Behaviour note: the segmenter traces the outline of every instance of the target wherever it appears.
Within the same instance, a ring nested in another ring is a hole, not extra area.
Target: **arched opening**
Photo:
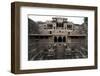
[[[67,29],[70,30],[72,30],[72,25],[67,25]]]
[[[52,34],[52,31],[48,32],[51,34]]]
[[[54,42],[57,42],[57,37],[54,37]]]
[[[63,40],[63,42],[66,42],[66,37],[64,35]]]
[[[62,37],[58,37],[58,42],[62,42]]]

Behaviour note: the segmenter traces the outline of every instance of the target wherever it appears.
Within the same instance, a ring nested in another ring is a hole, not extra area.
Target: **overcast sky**
[[[35,21],[40,21],[44,22],[48,20],[52,20],[52,17],[59,17],[64,18],[68,18],[68,21],[72,22],[76,24],[82,24],[84,21],[84,17],[79,17],[69,16],[71,17],[63,16],[53,16],[49,15],[51,16],[41,15],[28,15],[28,19],[29,18]]]

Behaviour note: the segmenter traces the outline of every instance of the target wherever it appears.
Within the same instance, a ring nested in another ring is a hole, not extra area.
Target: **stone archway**
[[[62,42],[63,40],[61,36],[59,37],[58,38],[58,42]]]
[[[63,40],[63,42],[66,42],[66,37],[64,35]]]
[[[58,41],[56,36],[55,38],[54,36],[54,42],[57,42]]]
[[[56,37],[55,35],[54,40],[54,42],[66,42],[66,37],[64,36],[65,37],[60,36]]]

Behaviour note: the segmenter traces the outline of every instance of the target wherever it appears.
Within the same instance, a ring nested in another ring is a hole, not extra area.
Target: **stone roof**
[[[71,32],[73,33],[68,34],[68,36],[86,36],[86,34],[84,33],[80,34],[82,33],[75,32]]]
[[[29,36],[52,36],[52,34],[29,34]]]

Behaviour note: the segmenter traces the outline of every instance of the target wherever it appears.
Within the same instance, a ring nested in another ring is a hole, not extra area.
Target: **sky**
[[[30,14],[32,15],[28,15],[28,19],[29,18],[35,21],[40,21],[44,22],[48,20],[52,20],[52,17],[59,17],[64,18],[68,18],[68,21],[72,22],[76,24],[82,24],[84,21],[84,17],[80,17],[76,16],[78,17],[72,16],[59,16],[53,15],[55,16],[51,15],[38,15]]]

